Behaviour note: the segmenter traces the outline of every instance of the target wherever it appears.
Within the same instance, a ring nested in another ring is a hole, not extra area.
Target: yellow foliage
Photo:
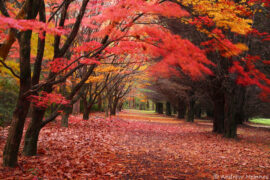
[[[54,45],[53,47],[54,41],[54,36],[50,34],[48,34],[46,35],[45,44],[44,55],[44,59],[52,60],[54,55]],[[31,54],[34,56],[36,56],[37,52],[38,38],[39,35],[37,33],[33,33],[32,35],[31,42]]]
[[[5,62],[7,66],[8,66],[13,69],[13,71],[17,73],[18,75],[20,71],[19,63],[16,62],[12,60],[6,60]],[[13,77],[17,80],[19,79],[15,78],[12,73],[8,69],[1,65],[0,66],[0,76],[5,77]]]
[[[96,67],[94,71],[97,72],[102,73],[113,72],[117,72],[121,70],[123,68],[119,67],[116,67],[112,65],[98,65],[100,66]]]
[[[178,0],[179,3],[180,1],[183,5],[188,6],[193,6],[193,8],[197,14],[202,15],[206,15],[210,17],[215,22],[217,27],[226,28],[224,29],[229,29],[233,32],[244,35],[249,32],[252,28],[251,25],[253,21],[251,19],[247,19],[240,17],[243,13],[243,11],[239,9],[239,5],[229,1],[225,0],[219,0],[217,3],[216,0]],[[248,10],[248,8],[242,5],[242,7]]]
[[[103,80],[104,80],[104,75],[100,75],[98,76],[90,76],[86,82],[87,83],[94,83],[99,82]]]
[[[237,56],[243,52],[243,51],[247,51],[248,49],[248,48],[245,44],[239,43],[233,45],[237,48],[233,48],[229,50],[231,51],[227,51],[224,53],[222,54],[226,57]]]
[[[150,65],[142,65],[141,67],[140,65],[139,71],[143,71],[147,69],[149,66]]]
[[[238,43],[234,45],[239,49],[243,51],[247,51],[248,49],[248,48],[245,44],[241,43]]]

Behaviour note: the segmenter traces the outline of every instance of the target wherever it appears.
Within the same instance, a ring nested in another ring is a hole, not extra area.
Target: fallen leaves
[[[102,114],[94,114],[88,122],[83,120],[78,116],[72,116],[69,128],[61,128],[59,123],[53,123],[43,129],[40,134],[38,151],[39,155],[35,157],[29,157],[19,156],[19,161],[21,168],[12,169],[0,167],[0,179],[95,179],[108,179],[112,178],[135,179],[213,179],[214,174],[221,176],[232,175],[240,175],[244,176],[251,175],[260,175],[265,177],[269,174],[270,160],[269,146],[270,144],[270,131],[262,129],[242,127],[239,130],[239,140],[233,140],[225,139],[222,137],[212,133],[210,124],[194,123],[194,124],[177,121],[180,123],[172,123],[173,119],[166,119],[162,121],[163,117],[159,117],[146,115],[144,120],[139,119],[144,115],[126,112],[114,117],[105,119]],[[4,146],[4,141],[7,135],[7,128],[1,129],[0,144],[2,150]],[[1,150],[0,155],[2,164],[2,152]],[[135,122],[136,116],[139,117]],[[128,119],[132,117],[133,120]]]

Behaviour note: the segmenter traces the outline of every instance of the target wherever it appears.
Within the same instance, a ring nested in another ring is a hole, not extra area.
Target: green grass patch
[[[255,118],[248,121],[250,122],[259,124],[268,125],[270,126],[270,119],[259,118]]]
[[[144,110],[130,109],[124,109],[132,113],[133,111],[133,113],[146,114],[156,114],[156,112],[151,110]]]

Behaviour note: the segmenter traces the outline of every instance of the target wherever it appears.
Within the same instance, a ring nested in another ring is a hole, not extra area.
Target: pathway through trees
[[[101,179],[117,178],[132,179],[212,179],[217,176],[230,178],[230,176],[244,177],[243,178],[254,176],[265,178],[269,178],[270,156],[270,133],[269,129],[240,126],[238,140],[226,139],[219,135],[213,134],[211,124],[207,123],[188,123],[175,119],[140,111],[130,110],[121,113],[117,116],[110,118],[104,119],[104,115],[99,113],[92,115],[88,121],[82,120],[82,117],[70,117],[70,128],[61,128],[59,123],[52,123],[43,129],[41,133],[39,144],[38,156],[34,157],[29,157],[19,156],[20,167],[13,169],[0,167],[0,179],[6,178],[9,179],[16,177],[20,179],[31,179],[35,178],[50,179]],[[1,150],[0,157],[3,153],[2,151],[7,135],[7,128],[1,129],[0,140]]]

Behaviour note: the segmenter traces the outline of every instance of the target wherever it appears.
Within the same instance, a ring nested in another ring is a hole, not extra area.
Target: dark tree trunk
[[[224,122],[225,129],[224,130],[224,136],[228,138],[236,138],[237,136],[237,117],[236,115],[239,110],[241,105],[242,105],[241,98],[240,99],[238,98],[242,96],[243,91],[242,87],[240,87],[234,84],[234,82],[228,82],[225,94],[225,98],[224,113],[225,117]]]
[[[198,104],[196,108],[195,106],[195,117],[201,119],[201,106],[199,105]]]
[[[213,132],[220,133],[224,133],[224,102],[225,104],[224,94],[221,92],[217,94],[213,97],[214,108],[213,111]]]
[[[246,99],[246,88],[244,87],[238,87],[240,88],[239,93],[239,98],[238,96],[239,102],[238,100],[239,104],[238,107],[239,107],[236,113],[236,120],[237,124],[244,124],[242,123],[246,121],[246,116],[244,111],[244,107]]]
[[[173,114],[177,114],[177,109],[174,105],[173,108]]]
[[[119,99],[116,98],[113,102],[113,103],[110,110],[110,115],[116,115],[116,111]]]
[[[34,109],[33,113],[32,114],[32,119],[29,125],[25,135],[24,149],[23,150],[24,155],[29,156],[33,156],[37,154],[37,145],[38,141],[39,133],[41,129],[41,125],[43,117],[44,117],[44,113],[45,113],[43,109]]]
[[[119,112],[121,112],[123,108],[123,102],[121,102],[118,106],[118,108],[117,108]]]
[[[116,115],[116,107],[112,107],[110,110],[110,115]]]
[[[191,98],[188,103],[186,111],[186,115],[185,118],[186,122],[194,122],[194,120],[195,108],[194,110],[195,100],[192,98]]]
[[[177,115],[178,119],[183,119],[185,116],[186,109],[186,105],[185,105],[184,101],[180,100],[178,100],[178,117]]]
[[[156,112],[160,114],[163,114],[163,103],[158,102],[157,104],[156,102]]]
[[[236,109],[235,111],[236,105],[236,97],[232,97],[235,95],[231,94],[226,94],[225,97],[225,108],[224,106],[225,114],[225,118],[224,123],[225,127],[224,132],[224,136],[228,138],[235,138],[237,135],[237,130],[236,115]]]
[[[92,106],[88,107],[87,104],[85,107],[84,105],[83,118],[84,120],[88,120],[89,118],[89,117],[91,110]]]
[[[171,116],[171,106],[170,102],[166,102],[166,114],[167,116]]]
[[[17,103],[16,108],[14,112],[12,121],[11,126],[9,130],[8,137],[4,148],[3,157],[3,166],[11,167],[15,167],[17,164],[17,160],[18,152],[22,136],[25,121],[30,105],[30,103],[28,99],[24,95],[31,87],[31,76],[30,53],[30,44],[32,31],[26,31],[26,32],[22,32],[21,35],[19,42],[20,46],[20,88],[19,97]]]
[[[150,105],[148,100],[147,99],[146,106],[146,110],[149,110],[150,109]]]

